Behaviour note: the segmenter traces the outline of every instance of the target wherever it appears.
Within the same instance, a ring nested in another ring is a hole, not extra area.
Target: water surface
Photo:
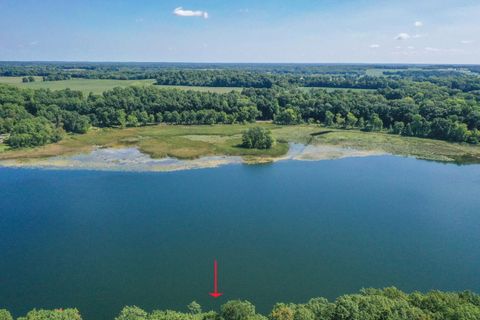
[[[260,312],[267,312],[276,301],[302,302],[312,297],[323,296],[333,299],[339,295],[356,291],[363,287],[380,287],[394,285],[406,291],[438,289],[447,290],[480,290],[480,165],[457,166],[390,156],[380,156],[314,162],[286,161],[268,165],[228,165],[220,168],[159,173],[14,169],[0,168],[0,306],[20,315],[33,308],[78,307],[85,319],[112,319],[124,305],[137,305],[147,310],[165,308],[184,310],[189,301],[196,300],[206,309],[215,308],[225,300],[239,298],[251,300]],[[208,294],[212,286],[213,258],[219,259],[220,289],[226,294],[216,302]]]

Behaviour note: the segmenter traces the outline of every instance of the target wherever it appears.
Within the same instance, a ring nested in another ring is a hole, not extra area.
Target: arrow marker
[[[217,298],[224,294],[223,293],[219,293],[218,290],[218,269],[217,262],[218,261],[214,260],[214,292],[208,294],[215,298]]]

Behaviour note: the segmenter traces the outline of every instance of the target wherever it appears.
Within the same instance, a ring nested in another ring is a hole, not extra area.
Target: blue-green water
[[[435,289],[480,291],[480,165],[458,166],[386,156],[313,162],[290,161],[258,166],[232,165],[219,168],[165,173],[145,173],[0,169],[0,306],[20,315],[33,308],[78,307],[85,319],[112,319],[124,305],[137,305],[147,310],[172,308],[183,310],[190,301],[196,300],[206,308],[216,308],[227,299],[245,298],[256,304],[258,310],[266,313],[276,301],[301,302],[315,296],[335,297],[366,287],[396,286],[406,291]],[[213,258],[219,259],[220,289],[226,294],[216,302],[208,294],[212,288]]]

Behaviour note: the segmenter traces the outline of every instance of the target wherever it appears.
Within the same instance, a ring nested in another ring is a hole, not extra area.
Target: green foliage
[[[247,301],[235,300],[229,301],[222,305],[219,313],[212,311],[202,313],[200,306],[195,301],[188,305],[189,313],[168,310],[164,311],[158,310],[149,313],[135,306],[125,307],[114,320],[268,320],[407,320],[480,320],[480,295],[468,291],[462,292],[448,292],[434,291],[424,294],[417,292],[407,294],[393,287],[382,289],[363,289],[359,293],[344,295],[331,302],[324,298],[314,298],[304,304],[282,303],[275,304],[268,318],[255,312],[255,306]],[[34,310],[18,320],[81,320],[79,312],[75,309]],[[0,310],[0,320],[12,320],[10,313],[5,310]]]
[[[202,309],[200,305],[196,301],[192,301],[187,307],[187,308],[192,315],[198,314],[202,313]]]
[[[163,311],[157,310],[155,311],[154,311],[149,315],[147,319],[150,320],[193,320],[193,316],[191,314],[187,314],[175,311],[170,311],[172,310]]]
[[[78,310],[76,309],[58,309],[54,310],[33,310],[28,313],[25,317],[21,317],[17,320],[80,320],[82,319]]]
[[[324,120],[324,124],[327,126],[332,126],[334,123],[334,119],[335,115],[330,111],[328,109],[325,113]]]
[[[264,128],[258,127],[253,127],[244,132],[242,136],[242,146],[246,148],[253,149],[269,149],[273,146],[274,142],[274,138],[273,138],[270,130]]]
[[[27,147],[40,146],[49,143],[59,141],[61,138],[61,133],[58,129],[54,128],[48,120],[42,117],[37,117],[39,118],[24,119],[15,124],[12,129],[9,137],[7,138],[6,143],[13,148]]]
[[[274,122],[278,124],[289,125],[297,124],[301,122],[301,118],[299,114],[295,109],[291,108],[287,108],[279,112],[274,118]]]
[[[123,308],[119,315],[114,319],[116,320],[147,320],[148,314],[143,310],[135,306],[128,306]]]
[[[13,318],[10,313],[10,312],[4,309],[0,309],[0,320],[13,320]]]
[[[255,315],[255,309],[254,305],[247,301],[233,300],[228,302],[221,306],[221,310],[220,313],[221,317],[225,320],[248,320]]]

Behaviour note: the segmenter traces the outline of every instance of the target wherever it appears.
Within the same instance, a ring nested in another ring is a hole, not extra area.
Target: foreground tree
[[[220,314],[223,319],[228,320],[249,320],[250,318],[255,316],[255,306],[247,301],[236,300],[232,300],[222,305]]]
[[[123,308],[118,317],[115,318],[115,320],[146,320],[148,315],[145,311],[135,306],[128,306]]]
[[[246,148],[255,149],[269,149],[274,145],[274,140],[272,136],[271,131],[263,128],[258,127],[254,127],[249,129],[243,133],[242,140],[242,146]]]
[[[18,318],[18,320],[82,320],[81,315],[77,309],[56,309],[54,310],[33,310],[28,313],[25,317]]]
[[[200,305],[196,301],[192,301],[187,307],[190,313],[193,314],[198,314],[202,313],[202,309]]]
[[[4,309],[0,309],[0,320],[13,320],[13,318],[10,313],[10,312]]]

